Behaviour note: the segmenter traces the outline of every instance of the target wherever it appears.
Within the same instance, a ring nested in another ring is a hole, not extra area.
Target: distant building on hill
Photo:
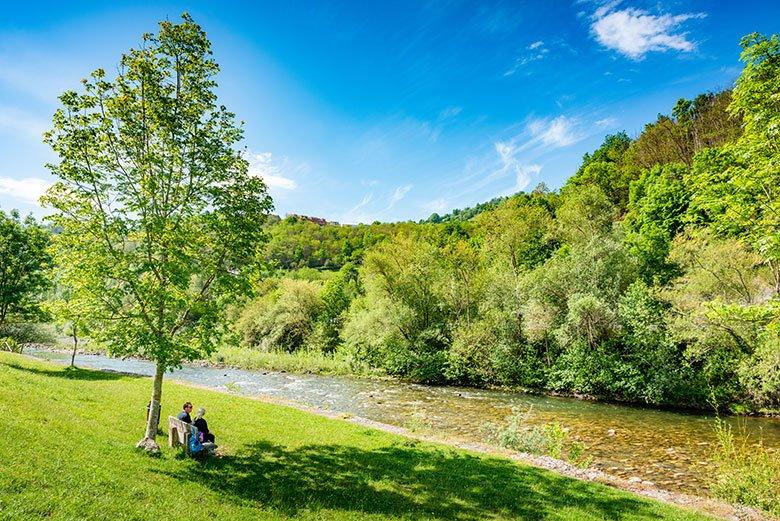
[[[330,222],[323,218],[303,215],[291,213],[286,214],[286,218],[292,218],[312,222],[319,225],[323,225],[323,226],[328,224],[337,225],[340,223],[336,222]]]

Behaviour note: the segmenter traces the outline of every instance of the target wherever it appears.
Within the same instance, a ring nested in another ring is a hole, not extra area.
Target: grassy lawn
[[[198,461],[183,457],[178,450],[163,448],[162,456],[154,459],[136,451],[133,444],[141,437],[150,384],[147,379],[79,369],[73,370],[12,354],[0,353],[0,414],[5,442],[0,445],[0,519],[163,519],[177,517],[199,519],[504,519],[705,519],[699,515],[599,485],[576,481],[500,458],[489,457],[420,442],[289,408],[172,383],[165,384],[163,415],[175,414],[185,399],[206,407],[209,423],[226,455],[222,458]]]

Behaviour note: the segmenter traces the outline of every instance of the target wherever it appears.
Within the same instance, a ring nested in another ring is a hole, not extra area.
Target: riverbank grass
[[[327,354],[317,351],[304,351],[292,353],[268,351],[223,345],[215,352],[211,356],[208,361],[217,364],[244,369],[255,370],[284,371],[292,373],[303,374],[309,373],[325,375],[349,375],[364,376],[377,373],[372,371],[364,364],[359,364],[343,355],[335,354]]]
[[[184,457],[179,451],[164,447],[160,457],[153,458],[137,451],[133,444],[142,436],[149,383],[146,378],[64,367],[14,354],[0,352],[0,415],[3,419],[5,443],[0,444],[0,519],[153,519],[176,518],[215,519],[508,519],[706,519],[700,515],[596,484],[580,482],[500,458],[479,455],[410,439],[285,407],[169,382],[164,387],[163,417],[175,413],[186,399],[207,407],[207,416],[225,456],[200,461]]]

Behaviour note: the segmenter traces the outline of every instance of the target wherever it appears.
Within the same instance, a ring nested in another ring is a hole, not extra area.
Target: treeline
[[[287,270],[303,268],[312,268],[328,270],[337,270],[348,262],[360,260],[366,250],[398,232],[412,227],[413,223],[375,223],[368,225],[355,225],[319,224],[309,220],[295,216],[290,216],[283,219],[271,221],[267,227],[268,240],[263,253],[265,263],[271,268]]]
[[[441,223],[334,227],[287,221],[273,227],[267,256],[285,267],[341,267],[324,281],[273,278],[258,284],[258,298],[235,310],[234,328],[241,342],[249,348],[290,351],[315,349],[339,354],[399,376],[423,382],[481,385],[502,384],[637,402],[705,407],[715,404],[742,411],[780,407],[780,109],[780,41],[753,34],[742,41],[745,67],[733,90],[680,100],[670,113],[647,125],[635,140],[623,133],[608,136],[601,147],[584,157],[582,165],[559,192],[538,189],[489,204],[467,220],[454,219]]]

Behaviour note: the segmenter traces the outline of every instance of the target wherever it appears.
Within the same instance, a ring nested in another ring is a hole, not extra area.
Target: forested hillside
[[[733,89],[679,100],[668,115],[660,115],[634,139],[623,133],[608,136],[600,148],[585,156],[580,167],[559,192],[539,189],[475,207],[480,211],[454,212],[444,220],[436,215],[423,224],[376,224],[369,226],[323,226],[290,218],[271,227],[267,258],[283,268],[310,267],[340,269],[331,276],[279,278],[263,281],[259,297],[237,312],[236,330],[244,346],[254,349],[334,351],[392,374],[424,382],[516,385],[543,390],[585,394],[635,402],[700,406],[727,405],[739,410],[776,409],[780,403],[780,354],[778,294],[780,290],[778,130],[780,123],[780,42],[754,34],[743,41],[745,69]]]

